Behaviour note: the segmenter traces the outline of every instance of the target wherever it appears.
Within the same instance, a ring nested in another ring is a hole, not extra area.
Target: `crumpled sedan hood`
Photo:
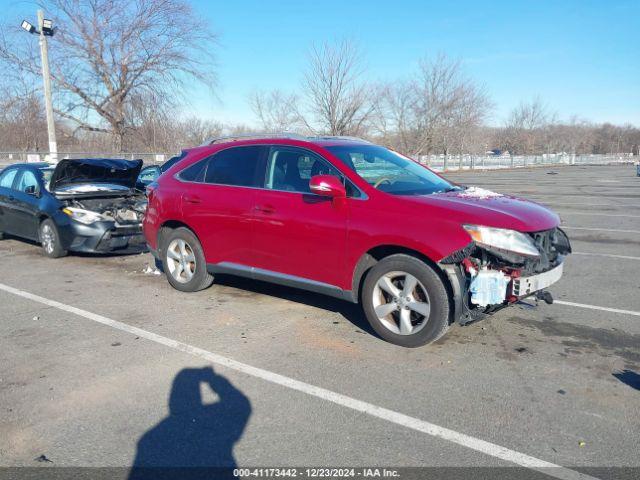
[[[105,184],[116,185],[133,189],[143,164],[142,160],[106,159],[64,159],[57,164],[50,180],[50,190],[54,191],[66,186],[86,184]]]
[[[454,191],[426,196],[404,197],[402,198],[421,204],[436,207],[442,214],[442,218],[466,224],[473,224],[499,228],[511,229],[523,232],[534,232],[546,230],[560,226],[560,219],[558,215],[545,207],[535,202],[517,197],[500,194],[475,187],[470,187],[465,190]]]

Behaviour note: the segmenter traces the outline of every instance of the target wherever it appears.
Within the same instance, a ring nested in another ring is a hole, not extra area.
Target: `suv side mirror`
[[[39,197],[39,192],[36,186],[32,185],[30,185],[26,187],[24,191],[25,193],[32,196]]]
[[[346,191],[345,187],[340,179],[333,175],[317,175],[310,178],[309,184],[311,192],[319,195],[334,198],[346,198]]]

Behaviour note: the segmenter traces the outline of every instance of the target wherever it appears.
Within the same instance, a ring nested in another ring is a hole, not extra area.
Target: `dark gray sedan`
[[[41,243],[44,255],[54,258],[66,255],[68,251],[96,253],[138,253],[146,250],[146,243],[141,231],[141,223],[146,207],[146,198],[134,188],[142,166],[141,160],[101,159],[64,159],[55,166],[44,163],[11,165],[0,172],[0,239],[5,233]]]

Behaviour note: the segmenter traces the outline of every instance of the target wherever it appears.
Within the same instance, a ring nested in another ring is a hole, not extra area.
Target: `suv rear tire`
[[[422,346],[435,341],[447,332],[449,325],[450,312],[448,292],[442,280],[435,270],[419,259],[405,254],[394,254],[381,260],[368,272],[363,285],[361,300],[364,312],[373,329],[384,339],[397,345],[412,348]]]
[[[166,233],[163,237],[161,252],[163,269],[169,282],[175,289],[185,292],[196,292],[209,287],[213,282],[213,276],[208,273],[205,257],[201,244],[193,232],[187,228],[181,227]]]

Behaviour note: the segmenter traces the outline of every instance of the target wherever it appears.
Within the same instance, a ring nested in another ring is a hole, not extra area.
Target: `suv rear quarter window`
[[[207,164],[209,159],[205,159],[199,161],[188,167],[182,171],[177,175],[180,180],[191,182],[203,182]]]

